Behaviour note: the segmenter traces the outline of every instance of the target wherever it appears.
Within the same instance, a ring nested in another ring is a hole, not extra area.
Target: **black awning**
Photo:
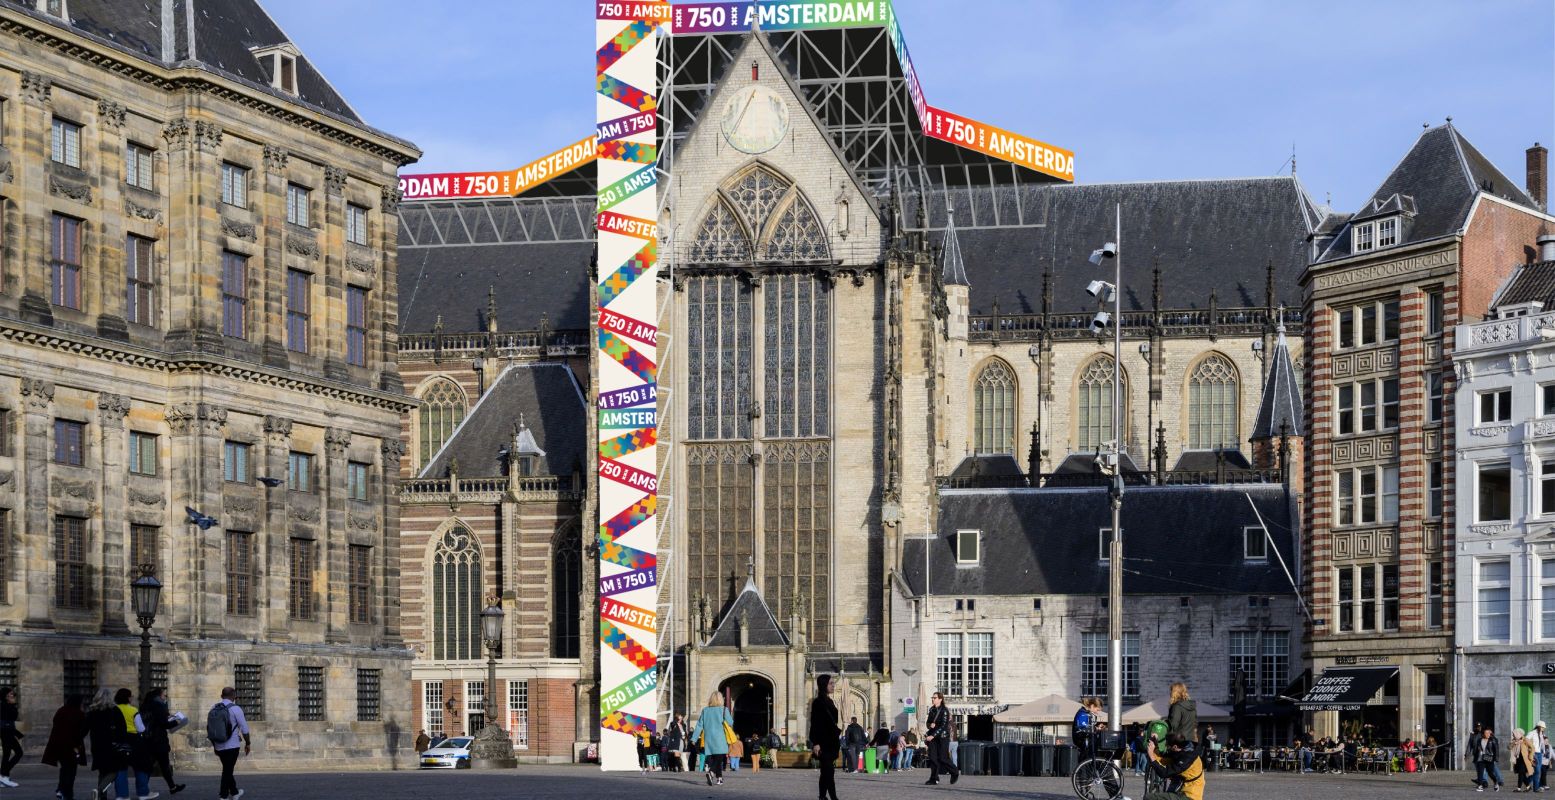
[[[1357,710],[1367,703],[1386,682],[1398,673],[1397,666],[1377,667],[1348,667],[1327,669],[1298,702],[1299,707],[1306,711],[1339,710]]]

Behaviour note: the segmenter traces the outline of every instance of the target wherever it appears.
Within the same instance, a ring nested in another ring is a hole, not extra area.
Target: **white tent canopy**
[[[1158,719],[1163,720],[1167,718],[1170,705],[1167,699],[1159,698],[1124,712],[1122,719],[1124,724],[1147,723]],[[1232,716],[1229,710],[1205,703],[1196,701],[1198,722],[1222,722],[1231,720]]]
[[[1006,711],[994,717],[994,721],[1003,724],[1044,724],[1072,722],[1081,705],[1078,701],[1059,694],[1050,694]],[[1105,721],[1104,711],[1099,717]]]

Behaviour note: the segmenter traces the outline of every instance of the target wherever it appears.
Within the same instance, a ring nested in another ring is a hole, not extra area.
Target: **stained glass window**
[[[764,528],[764,597],[785,630],[793,614],[810,623],[810,641],[819,644],[829,642],[829,598],[831,554],[830,519],[830,445],[827,441],[767,442],[763,455]]]
[[[770,227],[760,247],[759,257],[765,260],[785,261],[800,260],[820,260],[828,257],[829,249],[825,231],[814,211],[804,199],[796,193],[796,197]]]
[[[432,630],[432,659],[437,660],[466,660],[479,658],[481,630],[479,616],[482,610],[482,571],[480,546],[471,531],[456,525],[445,533],[434,554],[431,586],[432,592],[429,612]]]
[[[714,262],[747,261],[753,256],[750,239],[732,210],[720,200],[704,220],[690,249],[689,260],[693,262]]]
[[[826,229],[803,193],[787,179],[760,165],[740,173],[724,184],[712,208],[702,222],[689,250],[688,260],[694,263],[749,261],[754,257],[766,261],[810,261],[830,258],[830,249]]]
[[[788,192],[791,183],[767,169],[757,166],[739,176],[725,188],[725,192],[737,210],[750,225],[752,230],[763,230],[771,213]]]
[[[996,359],[988,363],[978,375],[975,387],[974,450],[979,454],[1014,454],[1017,392],[1015,375],[1006,363]]]
[[[1097,355],[1081,371],[1078,383],[1076,431],[1076,449],[1080,452],[1095,451],[1102,448],[1114,438],[1112,413],[1114,364],[1111,356]],[[1122,374],[1123,382],[1123,393],[1126,398],[1127,391],[1127,372]],[[1127,404],[1125,399],[1122,410],[1123,418],[1127,419]]]
[[[1236,368],[1228,359],[1218,354],[1212,354],[1199,362],[1190,376],[1189,391],[1189,449],[1209,449],[1237,446],[1239,440],[1237,426],[1239,387]]]
[[[752,372],[751,342],[753,319],[752,291],[748,283],[733,275],[693,277],[686,284],[688,323],[688,426],[690,439],[751,439]]]
[[[466,410],[463,394],[453,382],[447,379],[437,379],[421,396],[422,405],[419,410],[420,433],[419,466],[425,466],[442,447],[462,420]]]
[[[693,596],[700,595],[708,599],[714,611],[743,584],[747,562],[752,556],[752,532],[753,514],[751,444],[687,444],[685,491],[689,587]]]
[[[580,534],[578,526],[573,524],[560,531],[553,540],[552,555],[553,581],[551,656],[555,658],[578,658],[580,650],[579,600],[581,593],[581,575]]]
[[[764,324],[764,405],[765,437],[790,438],[829,435],[829,291],[821,281],[810,275],[786,274],[770,276],[765,283]]]

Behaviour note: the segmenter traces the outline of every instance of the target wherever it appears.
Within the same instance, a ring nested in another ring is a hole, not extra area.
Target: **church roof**
[[[195,4],[195,0],[169,0],[130,2],[123,0],[68,0],[68,21],[35,10],[32,1],[0,0],[0,7],[23,10],[36,19],[69,28],[121,52],[169,66],[201,68],[242,82],[257,90],[288,101],[299,101],[340,119],[364,127],[363,120],[306,56],[296,58],[296,98],[271,87],[268,68],[255,57],[253,49],[293,43],[257,0],[225,0]]]
[[[753,647],[774,646],[785,647],[789,645],[789,640],[762,597],[753,579],[748,577],[744,587],[707,642],[706,647],[736,647],[740,646],[739,623],[742,618],[748,629],[748,645]]]
[[[953,218],[951,215],[942,238],[942,280],[945,285],[967,285],[968,281],[963,256]]]
[[[976,596],[1067,594],[1102,594],[1107,590],[1108,565],[1100,560],[1100,530],[1112,526],[1107,492],[1104,488],[1042,489],[941,490],[938,502],[938,523],[933,537],[905,539],[902,561],[903,578],[911,592]],[[1126,594],[1192,595],[1197,594],[1290,594],[1294,591],[1273,554],[1263,562],[1244,559],[1244,528],[1260,525],[1256,507],[1286,564],[1293,563],[1296,553],[1291,531],[1299,524],[1283,486],[1275,484],[1132,487],[1126,491],[1121,510],[1127,561],[1123,589]],[[956,530],[981,530],[980,564],[958,564],[954,547]]]
[[[1267,354],[1268,370],[1264,385],[1257,418],[1249,440],[1272,439],[1282,435],[1301,436],[1303,432],[1303,410],[1300,378],[1292,362],[1284,329],[1282,324],[1273,350]]]
[[[1450,121],[1443,125],[1424,130],[1378,188],[1344,226],[1319,258],[1319,262],[1348,257],[1352,253],[1351,236],[1354,223],[1395,213],[1403,214],[1407,223],[1400,228],[1399,246],[1455,234],[1467,224],[1469,212],[1481,191],[1537,212],[1538,206],[1519,185],[1504,174],[1469,142]]]
[[[423,477],[443,477],[456,459],[460,478],[497,477],[506,475],[505,452],[514,445],[514,427],[523,419],[530,443],[541,451],[537,475],[567,475],[584,468],[587,405],[569,367],[553,362],[511,364],[504,368],[422,473]]]

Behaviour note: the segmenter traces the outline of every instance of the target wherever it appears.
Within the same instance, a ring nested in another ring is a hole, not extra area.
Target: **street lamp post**
[[[139,695],[143,699],[151,690],[151,651],[150,630],[154,623],[158,608],[162,583],[154,576],[155,568],[150,564],[138,565],[140,575],[131,583],[132,599],[138,624],[141,628],[141,639],[138,681]]]
[[[483,728],[476,736],[470,751],[471,766],[477,768],[515,768],[517,763],[509,737],[497,722],[496,683],[496,658],[502,644],[504,612],[497,598],[493,597],[481,614],[482,631],[488,653],[488,671],[484,697],[483,713],[485,721]]]
[[[1122,534],[1120,521],[1124,480],[1121,470],[1122,437],[1121,330],[1121,203],[1116,204],[1115,239],[1092,253],[1090,260],[1097,265],[1108,259],[1113,261],[1115,269],[1114,283],[1109,286],[1103,281],[1093,281],[1087,290],[1105,304],[1109,294],[1113,305],[1110,320],[1106,311],[1099,312],[1092,324],[1093,331],[1100,333],[1101,328],[1110,323],[1113,330],[1114,347],[1112,417],[1112,438],[1103,471],[1110,479],[1108,491],[1112,518],[1112,535],[1109,550],[1108,608],[1109,612],[1108,713],[1112,725],[1118,726],[1122,717]]]

